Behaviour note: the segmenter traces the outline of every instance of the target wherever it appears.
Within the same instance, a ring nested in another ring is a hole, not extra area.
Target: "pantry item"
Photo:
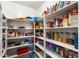
[[[56,49],[57,46],[56,45],[51,43],[51,47],[50,50],[51,48],[53,53],[54,51],[55,53]]]
[[[34,29],[34,22],[32,25],[32,29]]]
[[[64,1],[59,1],[57,4],[57,9],[63,8],[64,4]]]
[[[69,33],[68,38],[68,43],[72,45],[74,45],[74,40],[72,34],[73,33]]]
[[[16,37],[19,37],[18,32],[16,32]]]
[[[53,18],[55,19],[55,22],[54,27],[58,27],[58,22],[57,18]]]
[[[39,27],[42,28],[42,24],[43,23],[39,22]]]
[[[68,58],[73,58],[73,51],[69,50],[68,51]]]
[[[66,14],[64,15],[63,16],[63,27],[68,26],[68,15]]]
[[[64,57],[67,58],[68,58],[69,52],[68,54],[68,49],[65,49],[64,52]]]
[[[44,16],[47,16],[48,14],[47,10],[46,12],[45,10],[43,13]]]
[[[53,33],[49,32],[46,34],[48,34],[48,38],[51,39],[52,35],[51,34]]]
[[[22,39],[21,44],[25,44],[25,41],[23,40]]]
[[[24,18],[19,18],[20,21],[26,21],[28,19]]]
[[[24,54],[22,53],[27,53],[31,50],[27,47],[23,48],[17,49],[16,54],[19,55]]]
[[[58,37],[58,41],[62,42],[62,34],[63,33],[59,32]]]
[[[63,20],[59,18],[57,18],[58,22],[58,27],[62,27],[63,25]]]
[[[50,21],[47,22],[47,27],[52,27],[52,22]]]
[[[73,52],[73,58],[78,58],[78,52]]]
[[[54,11],[58,10],[57,9],[57,2],[54,6]]]
[[[65,6],[71,3],[71,1],[64,1],[64,6]]]
[[[58,32],[55,32],[54,35],[54,40],[56,40],[57,42],[58,38]]]
[[[73,8],[72,12],[70,13],[69,18],[71,20],[72,24],[72,26],[77,26],[78,24],[78,12],[77,8]]]
[[[78,48],[78,33],[73,33],[74,37],[74,46],[77,50]]]
[[[20,26],[20,27],[17,28],[19,29],[25,29],[25,27],[24,26]]]
[[[63,42],[66,43],[67,43],[68,39],[67,41],[67,33],[64,32],[63,35]]]
[[[72,23],[71,14],[69,13],[68,25],[68,26],[72,26]]]
[[[54,5],[52,5],[50,11],[51,13],[54,12]]]
[[[63,58],[64,54],[64,48],[60,47],[59,49],[59,53]]]
[[[56,53],[60,54],[59,53],[59,46],[57,46],[56,49]]]
[[[51,39],[54,40],[54,32],[52,32]]]

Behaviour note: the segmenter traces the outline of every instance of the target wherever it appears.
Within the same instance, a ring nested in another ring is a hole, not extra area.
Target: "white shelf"
[[[39,39],[44,40],[44,37],[42,37],[34,36]]]
[[[18,20],[14,19],[9,19],[10,21],[21,22],[33,22],[33,21],[28,19],[26,20],[20,20],[18,17]]]
[[[43,57],[39,52],[34,51],[40,58],[44,58]]]
[[[78,52],[78,49],[75,49],[74,46],[69,44],[57,41],[45,38],[47,39],[45,40],[54,44],[58,45],[71,50]]]
[[[8,27],[2,27],[2,29],[6,29]]]
[[[49,52],[51,51],[46,50],[46,53],[53,58],[62,58],[62,57],[54,52]]]
[[[7,38],[8,40],[11,39],[16,39],[23,38],[34,37],[34,35],[32,36],[25,36],[17,37],[11,38]]]
[[[72,3],[71,3],[65,6],[64,7],[57,10],[49,14],[46,18],[47,19],[54,17],[59,14],[60,16],[60,14],[69,10],[73,9],[73,7],[77,5],[78,2],[74,2]]]
[[[19,30],[35,30],[32,28],[22,28],[24,29],[18,28],[6,28],[8,29]]]
[[[37,30],[43,30],[45,28],[34,28]]]
[[[68,28],[66,29],[71,28],[78,28],[78,26],[67,26],[63,27],[57,27],[45,28],[48,29],[63,29],[66,28],[64,29]]]
[[[43,51],[44,51],[44,47],[43,47],[40,45],[36,43],[34,44],[41,49]]]
[[[16,55],[16,54],[8,57],[10,58],[17,57],[27,54],[31,53],[32,51],[27,52],[29,53],[25,53],[20,55]]]
[[[24,44],[22,45],[15,46],[11,47],[6,48],[8,49],[11,49],[21,47],[30,45],[32,44]]]
[[[3,57],[4,55],[5,54],[7,50],[5,48],[3,51]]]
[[[5,33],[1,33],[4,35],[5,35]]]

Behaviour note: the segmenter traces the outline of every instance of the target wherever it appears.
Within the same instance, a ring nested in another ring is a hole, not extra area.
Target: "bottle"
[[[58,21],[55,17],[55,26],[53,27],[58,27]]]
[[[63,32],[60,32],[58,38],[59,36],[58,41],[62,42],[63,38]]]
[[[73,33],[74,35],[74,46],[77,50],[78,48],[78,33]]]
[[[63,27],[68,26],[68,15],[64,14],[66,15],[63,15]]]
[[[74,40],[72,34],[73,33],[69,33],[68,38],[69,36],[68,41],[68,43],[72,45],[74,44]]]
[[[77,26],[78,24],[78,10],[75,8],[74,7],[71,13],[70,19],[72,20],[71,23],[72,21],[72,26]]]
[[[54,35],[54,40],[56,40],[57,42],[58,38],[58,32],[55,32]]]
[[[67,43],[67,33],[64,33],[63,36],[63,42],[66,43]]]

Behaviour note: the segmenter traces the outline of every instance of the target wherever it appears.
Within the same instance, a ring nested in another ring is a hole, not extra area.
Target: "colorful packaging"
[[[63,42],[66,43],[67,43],[68,39],[67,41],[67,34],[65,32],[63,35]]]
[[[68,26],[68,15],[65,14],[63,17],[63,27]]]
[[[72,24],[72,26],[77,26],[78,24],[78,12],[76,8],[75,7],[72,11],[70,17],[69,15],[69,20],[71,20]]]

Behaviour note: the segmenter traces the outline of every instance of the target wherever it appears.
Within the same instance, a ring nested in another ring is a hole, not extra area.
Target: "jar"
[[[63,58],[64,54],[64,48],[60,47],[59,49],[59,53]]]
[[[78,33],[73,33],[74,37],[73,35],[74,39],[74,46],[77,50],[78,48]]]
[[[56,40],[57,42],[58,38],[58,32],[55,32],[54,35],[54,40]]]
[[[67,58],[68,58],[68,56],[69,54],[67,49],[65,49],[64,52],[64,57]]]
[[[67,43],[67,34],[65,33],[63,33],[63,42],[66,43]]]
[[[74,43],[73,34],[71,33],[67,36],[69,36],[68,41],[69,44],[74,45]]]
[[[73,52],[73,58],[78,58],[78,53],[77,52]]]
[[[42,27],[42,23],[40,21],[39,26],[41,29]]]
[[[65,14],[63,17],[63,26],[68,26],[68,15]]]
[[[55,18],[55,26],[53,27],[58,27],[58,20],[59,19]]]
[[[69,53],[68,58],[73,58],[73,51],[69,50],[68,51],[68,55]]]
[[[47,22],[47,27],[51,27],[52,22],[50,21]]]
[[[62,42],[63,38],[63,32],[60,32],[58,37],[58,41]]]
[[[70,19],[72,19],[72,26],[77,26],[78,24],[78,10],[75,8],[74,7],[71,13]]]
[[[59,53],[59,46],[57,46],[56,49],[56,53],[60,54]]]
[[[51,39],[54,40],[54,32],[52,32],[52,34],[51,37],[52,35]]]

